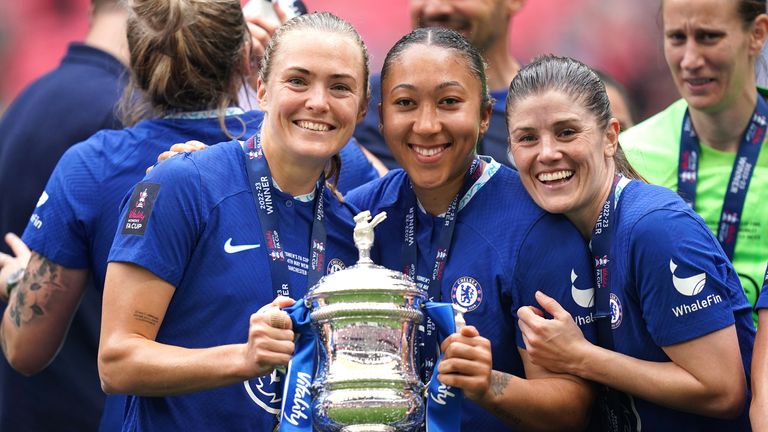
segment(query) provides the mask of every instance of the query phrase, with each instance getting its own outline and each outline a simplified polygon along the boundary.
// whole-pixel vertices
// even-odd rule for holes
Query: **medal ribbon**
[[[276,205],[272,179],[268,164],[264,155],[258,133],[245,142],[243,148],[247,158],[246,163],[249,181],[265,243],[269,252],[269,261],[273,293],[273,298],[279,296],[291,297],[291,291],[288,264],[286,260],[279,232],[279,217]],[[315,192],[315,203],[312,228],[310,239],[310,261],[307,272],[307,289],[317,283],[324,273],[325,259],[325,247],[327,235],[324,220],[323,196],[324,188],[324,180],[322,174],[317,182]],[[296,375],[283,382],[283,391],[287,391],[287,387],[293,388],[304,383],[305,371],[301,370],[302,375]],[[275,391],[280,391],[280,382]],[[305,364],[304,360],[300,360],[299,364]]]
[[[590,248],[593,254],[594,274],[595,278],[596,316],[598,327],[598,342],[600,346],[609,349],[613,349],[613,343],[611,323],[611,317],[609,275],[610,249],[613,241],[616,216],[616,188],[623,176],[615,175],[609,195],[602,208],[599,216],[593,229],[590,244]]]
[[[450,249],[457,216],[459,201],[467,192],[475,181],[482,175],[482,164],[479,158],[475,157],[465,177],[461,190],[452,200],[446,212],[438,240],[436,254],[428,290],[428,301],[441,301],[440,285]],[[412,281],[416,282],[418,262],[418,246],[415,241],[416,229],[416,215],[417,199],[410,183],[408,193],[404,194],[409,209],[405,219],[404,240],[402,249],[403,265],[404,272]],[[420,344],[422,348],[416,347],[417,359],[421,357],[424,361],[417,360],[419,365],[423,364],[422,373],[422,379],[425,383],[431,378],[437,355],[437,340],[434,334],[435,323],[428,317],[425,326],[425,333]]]
[[[610,274],[611,248],[614,237],[618,210],[618,201],[624,187],[628,184],[629,180],[620,175],[615,175],[609,195],[603,207],[593,230],[590,245],[594,260],[593,264],[595,280],[596,320],[598,335],[598,345],[609,350],[614,350],[611,303]],[[631,403],[626,395],[607,386],[601,386],[598,398],[598,407],[602,413],[598,422],[602,424],[603,429],[612,432],[630,430],[632,419],[627,418],[624,414]]]
[[[746,130],[741,140],[726,191],[716,234],[719,241],[727,256],[732,260],[734,252],[747,190],[765,137],[768,114],[768,105],[759,93],[756,106]],[[696,210],[696,189],[698,177],[698,169],[701,151],[699,139],[693,127],[689,111],[686,110],[683,120],[683,129],[681,135],[677,192],[689,205],[692,209]]]
[[[269,254],[269,260],[274,297],[281,296],[291,297],[288,266],[283,249],[279,232],[279,216],[277,212],[271,175],[268,164],[263,154],[263,150],[258,133],[246,141],[244,148],[247,158],[247,171],[250,184],[264,238]],[[325,263],[325,247],[327,235],[324,220],[323,198],[324,186],[324,180],[322,174],[317,182],[315,192],[315,204],[311,234],[310,251],[311,256],[307,276],[307,287],[314,286],[323,275]]]

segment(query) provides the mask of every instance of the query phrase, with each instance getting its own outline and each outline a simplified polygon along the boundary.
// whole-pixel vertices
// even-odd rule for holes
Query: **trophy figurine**
[[[370,257],[374,239],[373,228],[387,217],[381,213],[372,218],[368,211],[356,215],[354,237],[360,259],[356,265],[323,277],[307,294],[306,301],[311,310],[310,319],[319,342],[319,364],[313,385],[312,428],[320,432],[339,432],[414,431],[424,422],[425,408],[421,383],[414,364],[414,341],[417,327],[425,318],[421,311],[426,296],[403,274],[374,264]]]

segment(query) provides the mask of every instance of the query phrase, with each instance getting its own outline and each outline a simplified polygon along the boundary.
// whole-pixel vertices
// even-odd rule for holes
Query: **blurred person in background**
[[[122,127],[114,109],[123,89],[128,57],[126,35],[126,11],[118,0],[91,0],[90,25],[84,41],[71,43],[59,66],[33,83],[16,98],[0,119],[0,233],[8,233],[7,244],[0,242],[0,268],[12,257],[4,254],[12,251],[17,255],[26,249],[16,235],[24,230],[47,180],[60,157],[70,146],[87,138],[101,129],[116,129]],[[95,360],[100,319],[101,297],[95,290],[88,289],[70,326],[70,336],[62,347],[56,360],[36,376],[27,378],[12,369],[4,357],[0,361],[0,431],[31,430],[52,431],[63,430],[93,431],[97,429],[105,397],[100,388]]]
[[[750,418],[753,431],[758,432],[768,432],[768,267],[762,285],[761,291],[755,306],[758,314],[758,328],[753,352],[752,381],[753,400],[750,409]],[[768,45],[764,45],[756,66],[757,85],[764,88],[768,87]]]
[[[751,304],[755,305],[768,259],[768,161],[765,134],[768,117],[768,105],[764,99],[768,92],[756,87],[756,63],[768,35],[768,19],[765,0],[663,0],[661,9],[664,39],[664,54],[674,82],[682,98],[661,112],[623,133],[620,138],[630,162],[649,181],[675,190],[704,219],[738,272],[742,286]]]
[[[611,76],[604,72],[599,70],[593,70],[603,82],[605,86],[607,95],[609,99],[613,116],[619,121],[621,132],[635,125],[635,121],[637,109],[628,91],[625,86]]]

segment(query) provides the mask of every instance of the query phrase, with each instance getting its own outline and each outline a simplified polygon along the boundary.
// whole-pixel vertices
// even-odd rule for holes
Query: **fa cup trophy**
[[[414,342],[417,327],[425,319],[421,309],[426,296],[403,274],[374,264],[370,257],[374,237],[373,228],[387,217],[381,213],[372,218],[369,211],[355,216],[356,225],[354,238],[360,257],[356,265],[323,277],[307,294],[306,301],[311,311],[310,318],[319,343],[319,364],[313,384],[312,427],[317,432],[336,432],[416,431],[424,421],[425,410],[423,390],[414,362]]]

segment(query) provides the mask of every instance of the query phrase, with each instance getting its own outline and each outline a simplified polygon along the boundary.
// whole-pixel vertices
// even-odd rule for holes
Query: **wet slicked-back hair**
[[[237,92],[243,81],[240,69],[243,62],[248,33],[239,0],[131,0],[128,23],[128,40],[131,69],[131,79],[121,106],[125,125],[131,125],[142,119],[159,117],[176,112],[206,110],[219,110],[222,127],[224,109],[237,103]]]
[[[415,29],[395,43],[386,56],[382,68],[381,81],[385,80],[391,68],[393,62],[397,61],[403,52],[410,47],[416,45],[434,46],[452,50],[459,54],[465,61],[471,73],[477,78],[481,85],[481,110],[494,103],[488,91],[486,72],[486,64],[480,52],[459,33],[450,29],[434,27],[424,27]]]
[[[368,84],[370,72],[368,50],[357,30],[350,24],[332,13],[321,12],[296,16],[278,28],[270,39],[261,62],[259,73],[259,78],[264,82],[268,81],[272,68],[273,59],[279,48],[285,34],[295,31],[307,30],[333,33],[349,37],[357,44],[360,49],[363,61],[364,94],[366,101],[369,94]]]
[[[609,100],[603,83],[599,76],[590,68],[584,64],[572,58],[548,55],[538,57],[531,63],[522,68],[510,83],[509,91],[506,102],[507,118],[507,126],[509,126],[509,116],[514,106],[521,100],[541,95],[550,91],[556,91],[567,95],[594,115],[600,128],[606,128],[612,115]],[[642,176],[633,168],[627,159],[619,144],[614,157],[617,172],[629,178],[644,180]]]

